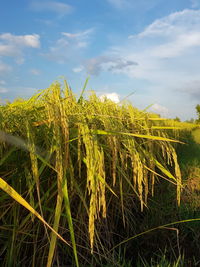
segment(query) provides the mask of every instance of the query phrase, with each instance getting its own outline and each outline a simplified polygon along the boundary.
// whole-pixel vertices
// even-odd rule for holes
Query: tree
[[[198,115],[197,121],[199,124],[200,120],[200,107],[199,103],[196,107],[197,117]]]
[[[176,120],[174,121],[181,122],[180,118],[176,116],[177,117],[173,119]]]

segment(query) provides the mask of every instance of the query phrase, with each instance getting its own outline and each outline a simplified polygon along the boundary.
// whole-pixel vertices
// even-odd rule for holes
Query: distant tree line
[[[190,123],[200,123],[200,104],[199,104],[194,108],[196,108],[197,118],[197,119],[192,118],[188,120],[184,121]],[[181,121],[179,117],[175,117],[177,118],[174,118],[174,120],[180,122]]]

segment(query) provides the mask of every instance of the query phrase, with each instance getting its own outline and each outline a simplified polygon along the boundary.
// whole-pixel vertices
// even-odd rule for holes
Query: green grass
[[[178,141],[183,132],[189,133],[198,126],[161,118],[157,115],[138,110],[128,102],[118,105],[109,100],[101,102],[94,93],[86,100],[83,96],[87,81],[80,96],[77,100],[65,81],[63,89],[58,83],[26,100],[20,99],[0,106],[0,187],[5,191],[0,194],[0,256],[3,266],[102,266],[108,264],[115,266],[128,266],[132,259],[136,262],[139,254],[137,248],[141,244],[131,242],[125,245],[125,251],[122,259],[121,254],[111,249],[127,239],[155,225],[141,223],[143,218],[151,208],[152,202],[163,186],[169,186],[173,192],[172,197],[176,207],[180,205],[182,185],[181,172],[179,167],[175,144],[179,143],[180,150],[185,140]],[[132,243],[135,247],[134,255],[130,256]]]

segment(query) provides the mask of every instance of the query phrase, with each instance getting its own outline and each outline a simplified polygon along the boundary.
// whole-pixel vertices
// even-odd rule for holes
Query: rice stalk
[[[66,81],[63,91],[58,83],[26,100],[19,99],[0,107],[0,176],[13,186],[6,191],[30,211],[20,221],[20,216],[23,209],[12,209],[13,205],[6,194],[2,194],[0,207],[3,211],[0,217],[3,226],[6,232],[5,238],[7,242],[5,247],[11,246],[11,252],[17,255],[17,263],[23,256],[23,250],[29,255],[32,248],[34,253],[29,256],[35,266],[41,262],[44,266],[48,257],[48,266],[61,262],[65,265],[72,263],[74,257],[76,266],[80,265],[78,255],[83,254],[88,258],[107,252],[114,242],[112,223],[115,227],[119,223],[128,233],[132,231],[136,223],[131,215],[131,210],[139,206],[140,210],[146,210],[149,195],[153,195],[156,182],[159,178],[167,180],[176,186],[178,206],[180,204],[181,184],[181,174],[175,149],[175,143],[184,144],[179,139],[182,131],[191,131],[196,125],[191,126],[185,123],[179,123],[136,109],[130,104],[124,102],[118,105],[107,99],[102,103],[94,93],[87,99],[83,99],[84,87],[80,97],[76,99]],[[63,249],[57,241],[58,233],[71,239]],[[49,243],[47,236],[43,234],[43,224],[52,230]],[[41,220],[47,219],[40,224],[38,220],[34,220],[34,226],[32,222],[34,213]],[[18,226],[12,230],[13,236],[9,235],[13,222],[19,222]],[[24,233],[19,246],[16,246],[20,232]],[[23,259],[22,264],[26,265],[29,259]],[[2,182],[1,187],[5,189],[6,185]],[[90,248],[93,256],[88,253]],[[17,196],[13,190],[18,191]],[[40,213],[35,213],[38,208]],[[27,198],[31,205],[27,204]],[[34,246],[29,242],[35,242]],[[59,256],[62,251],[63,257]]]

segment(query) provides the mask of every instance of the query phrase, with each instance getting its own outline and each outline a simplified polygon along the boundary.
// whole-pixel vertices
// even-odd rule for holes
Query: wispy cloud
[[[57,1],[52,1],[45,0],[41,1],[32,1],[30,5],[30,6],[33,11],[40,12],[52,12],[57,14],[62,17],[63,16],[68,14],[72,12],[73,9],[72,6],[69,5],[65,3]]]
[[[0,56],[14,56],[18,55],[18,52],[15,51],[15,47],[14,46],[9,44],[5,45],[6,44],[0,44]]]
[[[79,40],[88,38],[94,31],[94,29],[92,28],[88,29],[87,30],[75,33],[63,32],[62,35],[65,36],[70,39],[77,39]]]
[[[14,57],[17,63],[21,64],[24,61],[23,52],[24,49],[29,47],[30,48],[39,48],[40,46],[40,37],[38,34],[26,35],[14,35],[10,33],[2,33],[4,34],[0,34],[0,56],[5,57],[9,56],[10,57]]]
[[[61,33],[61,37],[56,41],[54,45],[50,47],[48,52],[42,55],[46,56],[49,59],[57,62],[58,63],[65,63],[67,59],[72,59],[72,55],[73,55],[75,59],[81,51],[89,46],[90,42],[90,37],[94,30],[92,27],[91,29],[89,29],[84,31],[80,31],[76,33],[63,32]]]
[[[144,87],[148,92],[148,104],[155,101],[161,105],[171,109],[175,113],[181,110],[183,116],[187,116],[186,112],[193,107],[191,106],[200,101],[199,73],[200,65],[200,10],[192,10],[187,9],[182,11],[173,13],[160,19],[154,21],[138,34],[127,37],[127,40],[122,40],[120,44],[111,47],[104,51],[100,57],[92,58],[88,61],[86,66],[89,73],[94,74],[98,74],[103,71],[111,71],[115,73],[125,75],[132,79],[140,92],[144,92]],[[143,102],[147,103],[147,97],[143,95],[137,97],[140,99],[144,98]],[[190,106],[187,102],[188,96],[191,99]],[[184,105],[188,107],[183,109],[177,105]]]
[[[38,69],[30,69],[30,73],[34,75],[36,75],[36,76],[41,74],[41,71]]]
[[[126,68],[118,69],[118,71],[127,75],[132,78],[143,79],[148,81],[160,87],[160,91],[163,88],[170,88],[174,90],[178,84],[184,84],[187,80],[191,81],[199,77],[200,59],[200,10],[184,10],[182,11],[173,13],[166,17],[155,21],[151,24],[142,32],[137,35],[129,36],[128,40],[121,45],[123,46],[113,47],[104,53],[117,56],[118,54],[121,58],[121,59],[133,61],[134,62],[138,62],[138,65],[133,65]],[[188,93],[191,91],[188,87]],[[91,59],[94,61],[99,59]]]
[[[153,104],[149,110],[150,111],[154,112],[164,117],[167,117],[169,113],[168,107],[167,109],[166,107],[161,105],[157,103],[156,103],[154,104]]]
[[[177,57],[183,55],[185,52],[186,51],[192,48],[199,47],[200,45],[200,32],[191,32],[189,33],[184,33],[177,36],[174,40],[170,41],[167,43],[156,46],[153,50],[152,48],[152,55],[154,55],[156,57],[164,58]]]
[[[76,73],[79,73],[83,71],[84,69],[84,67],[83,66],[79,66],[72,69],[72,71]]]

